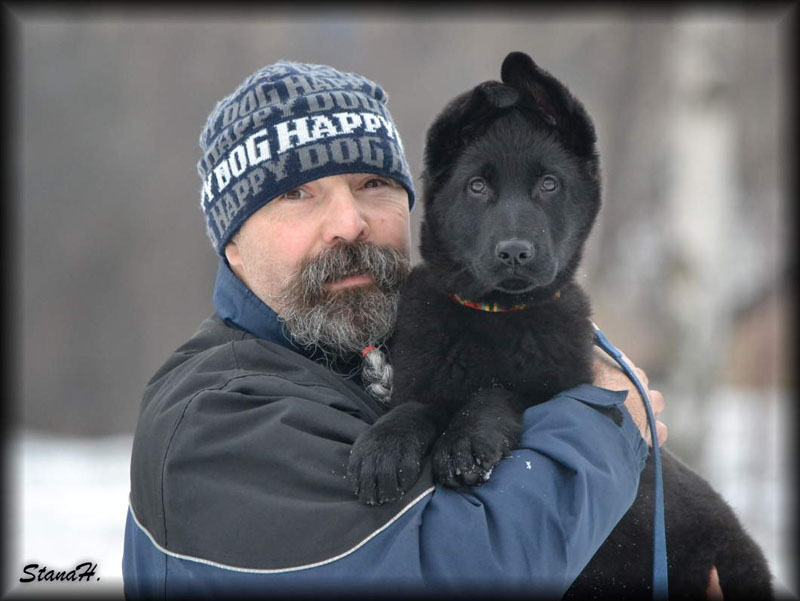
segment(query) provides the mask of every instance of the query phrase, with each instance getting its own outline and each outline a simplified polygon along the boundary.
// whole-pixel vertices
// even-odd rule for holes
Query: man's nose
[[[362,207],[348,185],[341,185],[334,188],[330,193],[324,228],[324,238],[326,243],[331,245],[341,242],[363,241],[369,236],[369,226],[365,218]]]

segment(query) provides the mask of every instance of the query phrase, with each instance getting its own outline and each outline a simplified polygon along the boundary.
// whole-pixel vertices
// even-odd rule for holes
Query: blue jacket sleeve
[[[465,549],[463,553],[437,553],[426,556],[426,571],[439,589],[463,587],[495,589],[499,587],[548,592],[560,597],[586,565],[635,498],[639,475],[647,456],[647,447],[628,413],[618,405],[625,400],[625,393],[609,391],[591,386],[580,386],[559,395],[549,402],[528,409],[524,416],[524,433],[518,449],[496,467],[488,483],[478,488],[455,490],[437,487],[426,510],[428,514],[422,522],[423,544],[432,548]]]
[[[488,482],[476,488],[454,490],[439,486],[431,487],[409,501],[396,516],[344,553],[311,564],[279,569],[256,569],[213,562],[201,556],[176,553],[154,539],[131,508],[128,515],[123,568],[127,598],[159,598],[188,595],[202,599],[255,592],[262,595],[312,592],[351,593],[379,591],[404,592],[508,591],[562,596],[633,502],[648,449],[627,411],[620,407],[627,394],[581,384],[524,413],[524,431],[519,448],[496,466]],[[291,539],[274,544],[293,545]]]

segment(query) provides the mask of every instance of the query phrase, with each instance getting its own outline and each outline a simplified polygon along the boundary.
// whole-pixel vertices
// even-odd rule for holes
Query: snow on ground
[[[92,440],[54,437],[39,433],[25,432],[10,441],[8,458],[13,498],[9,499],[12,522],[9,534],[16,534],[16,543],[11,547],[10,564],[4,567],[5,585],[12,588],[11,598],[51,591],[122,597],[121,572],[122,544],[129,486],[130,435]],[[795,568],[794,513],[793,458],[787,447],[793,421],[788,414],[791,400],[776,393],[768,395],[729,390],[720,392],[710,403],[716,422],[708,437],[705,458],[700,470],[736,510],[746,528],[762,547],[778,580],[778,587],[782,597],[798,590]],[[73,568],[83,561],[95,562],[100,581],[62,584],[58,587],[46,587],[39,583],[19,584],[23,567],[32,563],[60,570]]]
[[[67,592],[108,596],[109,591],[122,598],[121,568],[123,535],[129,489],[129,466],[132,436],[121,436],[92,440],[54,437],[36,433],[24,433],[11,440],[9,470],[16,499],[9,499],[13,526],[8,533],[16,535],[16,553],[10,553],[11,565],[5,567],[5,586],[13,586],[13,594],[40,594],[43,588],[42,583],[19,583],[23,568],[32,563],[58,570],[70,570],[86,560],[97,564],[96,575],[101,581],[62,583],[61,587]]]

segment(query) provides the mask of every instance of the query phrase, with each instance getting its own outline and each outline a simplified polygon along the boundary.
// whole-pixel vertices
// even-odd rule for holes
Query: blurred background
[[[708,6],[638,10],[582,4],[577,8],[422,10],[329,8],[220,11],[102,8],[93,4],[67,11],[42,5],[35,10],[10,3],[3,8],[10,37],[12,152],[13,281],[11,287],[12,374],[16,384],[4,453],[7,467],[5,591],[25,596],[43,585],[19,585],[22,567],[31,563],[66,570],[85,560],[95,562],[106,590],[121,596],[122,535],[127,502],[129,452],[143,386],[164,360],[212,311],[211,294],[217,263],[199,211],[198,136],[210,109],[254,70],[280,59],[326,64],[367,76],[384,86],[414,174],[419,177],[425,129],[449,99],[482,81],[499,78],[500,63],[510,50],[524,50],[580,97],[596,124],[604,176],[604,207],[588,245],[579,278],[592,297],[595,321],[667,398],[668,447],[706,478],[727,498],[766,553],[782,592],[797,592],[793,429],[796,381],[791,370],[794,342],[789,310],[794,301],[790,164],[794,164],[793,64],[789,52],[795,41],[796,5],[767,3],[761,10]],[[415,247],[422,206],[414,210]]]

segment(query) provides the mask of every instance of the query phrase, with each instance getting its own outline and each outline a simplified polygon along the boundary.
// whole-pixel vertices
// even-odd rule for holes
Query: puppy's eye
[[[545,192],[553,192],[558,189],[559,185],[558,179],[551,175],[547,175],[542,178],[540,185],[540,189]]]
[[[470,192],[477,195],[481,195],[486,192],[488,187],[486,182],[483,178],[479,177],[474,177],[468,181],[467,187]]]

